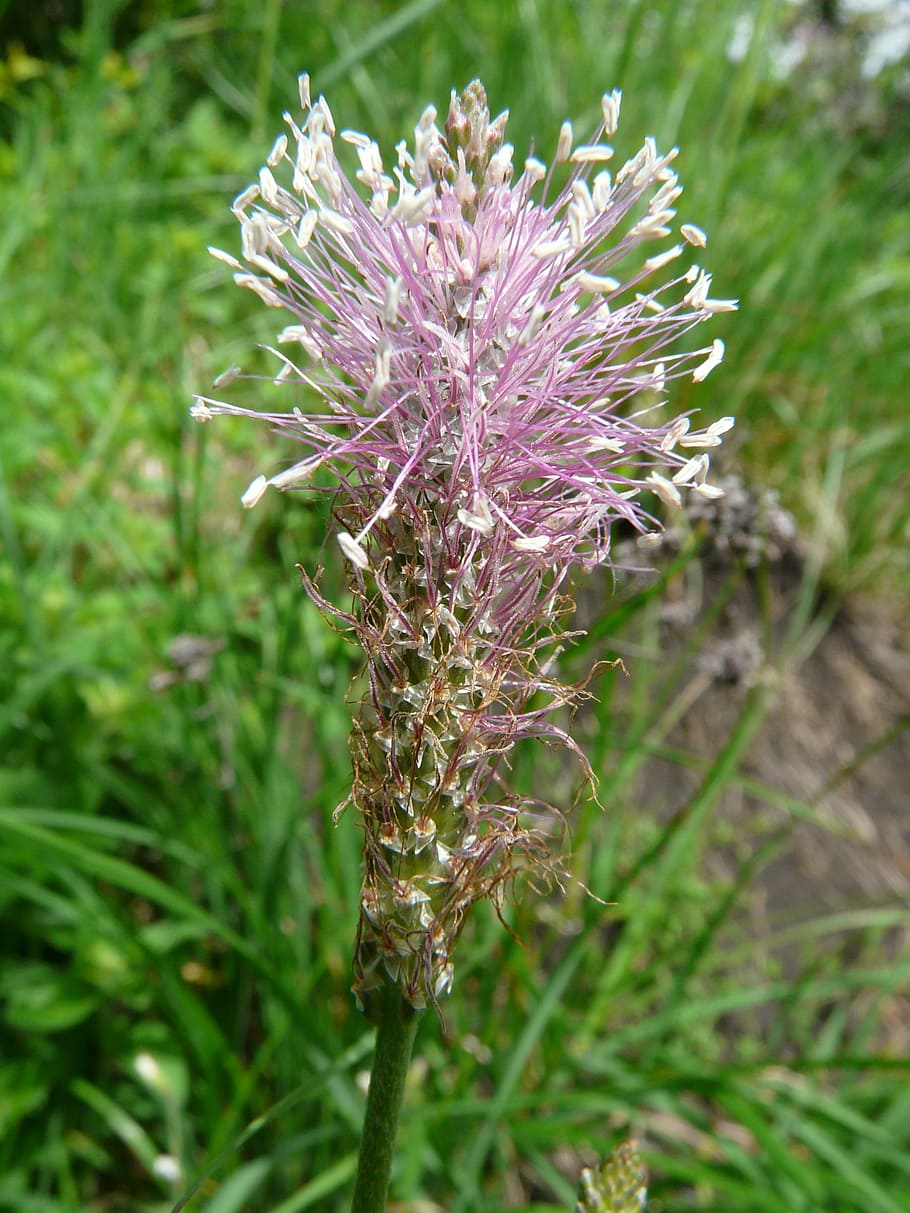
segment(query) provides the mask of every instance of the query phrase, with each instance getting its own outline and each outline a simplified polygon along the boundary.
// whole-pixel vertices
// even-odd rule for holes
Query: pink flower
[[[399,143],[396,166],[387,174],[377,145],[363,134],[340,132],[360,160],[354,185],[336,157],[334,119],[323,97],[311,105],[306,76],[301,77],[302,126],[285,114],[292,140],[279,137],[257,182],[235,200],[247,270],[227,252],[211,251],[237,271],[234,280],[291,317],[277,344],[300,347],[293,357],[278,350],[278,380],[296,395],[291,412],[256,413],[201,396],[193,409],[200,421],[222,413],[259,417],[301,444],[303,457],[269,477],[257,476],[242,499],[252,507],[270,485],[282,490],[307,485],[318,467],[329,467],[341,488],[335,512],[358,606],[343,617],[366,648],[371,687],[355,725],[353,802],[365,816],[366,866],[355,987],[363,997],[384,980],[398,980],[415,1006],[437,998],[451,984],[451,949],[471,902],[502,887],[519,850],[535,850],[538,839],[521,825],[520,806],[506,794],[489,801],[502,759],[519,736],[535,733],[573,743],[528,700],[541,689],[558,705],[574,697],[536,658],[560,631],[556,619],[570,605],[561,595],[569,570],[609,562],[612,525],[621,520],[643,534],[656,524],[645,503],[649,493],[675,508],[685,491],[710,496],[709,457],[732,418],[693,432],[688,417],[658,421],[667,383],[685,374],[700,382],[723,359],[723,343],[679,353],[677,339],[735,302],[709,299],[710,275],[693,265],[673,274],[687,245],[700,249],[706,237],[695,225],[681,225],[682,242],[643,258],[637,246],[669,237],[681,187],[652,140],[610,176],[620,93],[603,96],[601,123],[588,144],[575,145],[570,124],[563,124],[551,166],[529,158],[513,183],[512,147],[503,141],[507,113],[491,122],[480,83],[453,97],[443,132],[430,106],[416,127],[413,151]]]

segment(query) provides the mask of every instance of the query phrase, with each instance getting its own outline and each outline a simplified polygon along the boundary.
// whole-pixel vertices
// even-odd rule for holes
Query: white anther
[[[541,161],[532,157],[525,159],[524,167],[524,171],[531,184],[535,184],[544,179],[547,173],[547,166]]]
[[[352,130],[343,130],[340,134],[341,140],[352,145],[360,150],[364,150],[370,147],[373,141],[366,134]]]
[[[279,334],[277,340],[279,344],[294,342],[300,344],[308,355],[317,362],[323,357],[323,349],[313,334],[302,325],[291,325],[285,327]]]
[[[391,347],[384,338],[375,355],[375,371],[373,380],[366,396],[365,403],[367,407],[372,407],[390,382]]]
[[[321,462],[320,458],[310,458],[299,462],[276,474],[269,479],[269,484],[278,489],[283,490],[293,485],[305,483],[312,475]]]
[[[485,182],[487,186],[494,187],[500,186],[511,178],[513,170],[512,161],[514,150],[513,146],[505,143],[491,158],[485,174]]]
[[[614,150],[611,146],[603,144],[595,145],[579,145],[572,153],[570,159],[572,163],[601,163],[609,161],[614,156]]]
[[[333,115],[328,103],[323,95],[320,95],[316,104],[317,109],[320,111],[326,129],[330,136],[334,137],[336,133],[336,128]]]
[[[548,536],[530,537],[523,537],[515,538],[512,542],[512,547],[516,550],[522,552],[544,552],[550,545],[550,540]]]
[[[242,255],[247,260],[263,250],[264,245],[262,225],[241,219],[241,243]]]
[[[648,532],[639,536],[637,540],[637,546],[642,549],[651,549],[659,547],[664,537],[661,532]]]
[[[269,307],[280,308],[285,307],[285,302],[279,294],[265,281],[253,275],[242,273],[234,273],[234,280],[239,286],[252,291]]]
[[[278,201],[278,185],[271,171],[268,167],[264,166],[259,173],[259,189],[262,197],[268,206],[275,206]]]
[[[735,418],[731,416],[725,416],[707,426],[707,434],[714,436],[719,436],[731,430],[735,425]]]
[[[569,241],[563,238],[558,240],[540,241],[531,251],[531,255],[538,259],[544,259],[571,251],[572,245]]]
[[[598,213],[602,213],[608,204],[612,193],[612,178],[609,171],[603,170],[595,175],[593,181],[592,200]]]
[[[546,313],[544,308],[538,304],[533,309],[531,315],[518,339],[518,346],[525,347],[532,341],[539,331],[543,322]]]
[[[198,398],[190,408],[190,416],[195,420],[201,423],[205,423],[213,419],[215,415],[211,409],[201,400]]]
[[[609,93],[602,96],[602,111],[605,130],[606,135],[611,138],[615,134],[618,124],[620,113],[622,94],[620,90],[614,89]]]
[[[662,268],[680,256],[683,251],[683,246],[678,244],[662,253],[649,258],[644,262],[644,272],[649,273]]]
[[[344,235],[350,235],[354,230],[354,225],[350,220],[336,211],[329,208],[322,208],[319,213],[319,218],[324,225],[332,230]]]
[[[562,125],[560,131],[555,158],[555,163],[562,163],[568,160],[571,153],[573,133],[572,125],[569,121],[565,121]]]
[[[698,309],[702,309],[707,298],[713,276],[702,269],[698,269],[694,277],[692,287],[686,294],[683,300],[688,306]],[[690,281],[689,274],[685,280]]]
[[[650,487],[665,505],[674,508],[681,508],[682,500],[679,491],[673,483],[659,473],[653,471],[646,479],[645,483]]]
[[[296,243],[301,250],[307,246],[312,236],[316,226],[318,218],[318,213],[314,210],[304,212],[295,235]]]
[[[693,381],[700,382],[704,380],[712,370],[722,362],[725,350],[724,342],[720,339],[715,339],[710,352],[706,359],[695,368],[692,374]]]
[[[665,305],[660,302],[656,297],[649,296],[638,293],[636,295],[636,302],[642,303],[645,310],[655,314],[660,314],[666,310]]]
[[[258,475],[250,484],[241,497],[241,502],[244,508],[250,509],[255,506],[264,494],[268,486],[268,479],[263,475]]]
[[[211,256],[224,263],[236,270],[242,270],[242,265],[237,258],[226,252],[213,246],[208,246],[207,250]]]
[[[492,534],[494,528],[494,524],[488,501],[483,494],[477,493],[474,497],[471,511],[459,509],[458,514],[458,520],[465,526],[485,536]]]
[[[591,194],[586,182],[582,180],[576,180],[572,185],[572,193],[575,201],[584,215],[586,221],[593,219],[597,213],[595,209]]]
[[[402,193],[391,212],[392,217],[408,226],[415,226],[423,222],[432,209],[436,198],[436,191],[435,186],[427,186],[418,192],[414,191]]]
[[[659,449],[664,452],[672,451],[676,444],[687,434],[690,427],[690,419],[686,415],[675,419],[661,440],[659,445]]]
[[[582,291],[598,294],[612,293],[620,288],[620,282],[613,277],[593,274],[586,271],[581,271],[574,277],[574,281]]]
[[[707,483],[702,483],[693,486],[693,491],[706,499],[713,500],[724,496],[725,494],[723,489],[715,485]]]
[[[695,225],[686,223],[681,225],[680,232],[686,241],[693,247],[704,248],[707,243],[707,238],[706,234],[702,229]]]
[[[399,306],[403,282],[403,278],[400,276],[386,279],[383,315],[384,320],[387,325],[393,325],[397,323]]]
[[[288,281],[289,277],[288,273],[284,268],[265,256],[260,254],[253,254],[248,259],[250,264],[270,275],[272,279],[282,284]]]
[[[678,178],[675,173],[670,173],[665,182],[650,199],[648,210],[653,213],[669,208],[682,195],[683,187],[678,184]]]
[[[679,440],[679,445],[686,449],[694,449],[699,450],[717,447],[722,444],[722,440],[720,436],[710,435],[705,432],[695,432],[684,436]]]
[[[275,141],[271,150],[267,158],[267,164],[273,168],[277,166],[284,157],[287,150],[288,142],[286,135],[280,134]]]
[[[233,213],[239,216],[244,212],[245,208],[260,197],[260,192],[258,184],[252,184],[235,197],[231,208]]]
[[[622,453],[627,446],[623,440],[616,438],[610,438],[598,436],[592,436],[587,441],[586,445],[588,450],[592,452],[599,451],[608,451],[618,454]]]
[[[672,483],[678,485],[687,485],[693,482],[703,482],[709,466],[709,457],[703,453],[691,458],[676,471],[672,478]]]
[[[213,382],[213,387],[220,388],[227,385],[235,380],[241,374],[241,368],[235,365],[232,365],[217,376]]]
[[[642,240],[655,240],[662,239],[671,234],[672,230],[666,221],[666,212],[661,216],[647,216],[630,231],[630,236]]]
[[[337,541],[343,553],[355,566],[363,571],[368,571],[370,567],[368,558],[364,550],[352,537],[349,533],[342,531],[337,533]]]
[[[586,219],[581,207],[574,201],[567,207],[567,218],[569,226],[571,246],[575,249],[579,249],[584,245]]]
[[[713,314],[738,311],[739,300],[735,299],[717,300],[708,298],[703,301],[702,305],[702,309],[707,312]]]
[[[433,126],[437,117],[437,109],[431,104],[426,107],[422,113],[416,130],[423,132],[429,131]]]

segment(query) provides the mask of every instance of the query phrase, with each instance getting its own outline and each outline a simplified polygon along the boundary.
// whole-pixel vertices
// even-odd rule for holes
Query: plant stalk
[[[369,1016],[378,1026],[352,1206],[352,1213],[385,1213],[400,1107],[420,1013],[404,1001],[397,987],[392,985],[371,993],[367,1009]]]

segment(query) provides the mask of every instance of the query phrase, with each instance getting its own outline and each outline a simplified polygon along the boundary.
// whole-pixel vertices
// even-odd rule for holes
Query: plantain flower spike
[[[452,99],[442,130],[432,105],[421,114],[410,148],[402,140],[391,168],[370,136],[337,128],[329,104],[300,77],[302,116],[290,115],[257,179],[234,200],[243,260],[213,248],[240,284],[283,315],[275,382],[292,400],[287,411],[251,411],[211,397],[198,397],[193,412],[201,422],[222,414],[256,417],[298,444],[298,457],[275,474],[256,476],[241,500],[252,508],[270,488],[333,493],[337,545],[348,567],[352,610],[330,606],[305,574],[307,590],[355,635],[365,653],[367,685],[353,722],[351,803],[361,818],[366,842],[353,989],[369,1012],[371,991],[394,982],[414,1007],[436,1004],[453,986],[453,949],[471,906],[483,897],[500,898],[516,870],[547,861],[543,835],[529,824],[539,806],[509,793],[503,776],[517,740],[534,735],[578,749],[550,714],[578,699],[553,673],[553,651],[571,602],[570,573],[610,563],[614,523],[646,536],[659,528],[648,503],[678,508],[689,493],[713,498],[708,455],[733,419],[694,430],[688,416],[662,419],[668,384],[687,375],[700,382],[721,362],[724,344],[716,340],[680,353],[677,340],[736,304],[709,298],[710,275],[696,265],[678,266],[707,240],[701,228],[684,223],[680,242],[667,245],[681,188],[671,166],[676,150],[661,155],[653,139],[611,174],[621,94],[604,95],[601,121],[585,145],[563,124],[549,165],[531,156],[516,168],[506,136],[507,112],[491,120],[483,87],[477,80]],[[216,385],[238,377],[235,366]]]

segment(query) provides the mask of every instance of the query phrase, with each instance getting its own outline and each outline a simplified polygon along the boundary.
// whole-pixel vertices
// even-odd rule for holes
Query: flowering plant
[[[276,349],[278,382],[298,389],[290,412],[252,412],[209,397],[198,397],[194,416],[245,415],[263,419],[301,445],[303,457],[270,476],[257,476],[242,498],[253,507],[270,485],[283,491],[311,484],[318,468],[332,471],[337,541],[348,563],[353,610],[328,605],[305,572],[305,585],[316,601],[355,633],[366,655],[368,682],[354,722],[352,803],[365,826],[364,867],[354,985],[359,1002],[381,1025],[390,988],[415,1011],[440,1000],[453,985],[453,949],[470,907],[482,896],[497,896],[519,863],[543,854],[542,839],[525,824],[528,803],[509,794],[501,776],[516,740],[533,734],[579,749],[549,714],[579,696],[555,677],[550,651],[572,602],[567,591],[571,571],[611,562],[611,532],[618,521],[645,537],[658,526],[648,507],[649,495],[678,508],[684,491],[712,497],[708,452],[733,423],[730,417],[693,431],[688,415],[660,421],[666,384],[685,374],[702,381],[723,357],[723,342],[679,353],[676,339],[736,302],[709,298],[710,275],[696,266],[665,274],[689,246],[705,245],[702,229],[683,223],[682,242],[643,258],[638,246],[668,238],[681,188],[670,166],[676,151],[661,155],[652,139],[610,175],[621,94],[604,94],[601,121],[588,143],[576,144],[570,123],[563,123],[550,166],[530,156],[516,177],[512,146],[504,141],[507,112],[492,120],[479,82],[453,97],[442,131],[433,106],[423,111],[411,150],[401,141],[391,174],[369,136],[341,131],[360,163],[352,183],[337,156],[335,120],[324,97],[312,103],[308,77],[300,77],[301,123],[290,115],[257,180],[235,200],[244,261],[212,249],[265,304],[290,314],[277,345],[296,347],[307,360]]]

